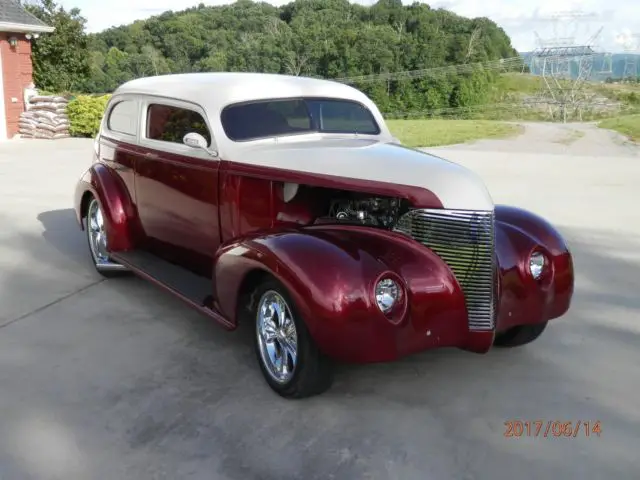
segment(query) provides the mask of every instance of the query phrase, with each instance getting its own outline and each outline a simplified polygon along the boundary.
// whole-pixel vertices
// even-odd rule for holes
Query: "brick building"
[[[39,34],[54,31],[53,27],[48,26],[25,10],[17,0],[0,0],[0,140],[11,138],[18,132],[18,123],[20,115],[24,110],[24,88],[32,82],[31,38],[36,38]]]

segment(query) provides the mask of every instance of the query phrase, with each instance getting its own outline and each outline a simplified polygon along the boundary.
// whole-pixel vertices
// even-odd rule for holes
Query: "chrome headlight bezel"
[[[395,280],[389,277],[385,277],[376,282],[374,296],[376,300],[376,304],[381,311],[386,314],[390,313],[399,300],[401,300],[401,288]]]
[[[402,322],[407,309],[407,293],[405,284],[400,277],[391,272],[386,272],[377,278],[373,285],[372,294],[373,302],[378,310],[389,322],[396,325]]]
[[[539,280],[544,277],[544,275],[549,263],[547,256],[542,251],[538,250],[534,250],[530,255],[527,263],[528,271],[534,280]]]

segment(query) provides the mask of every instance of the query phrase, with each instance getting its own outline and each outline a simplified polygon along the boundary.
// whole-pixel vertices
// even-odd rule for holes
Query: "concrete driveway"
[[[264,384],[254,359],[247,328],[229,334],[165,293],[137,278],[103,280],[91,269],[85,240],[71,212],[74,183],[91,159],[91,140],[17,141],[0,145],[0,480],[45,479],[240,479],[454,479],[632,479],[640,472],[640,217],[640,157],[636,148],[612,141],[612,148],[577,149],[565,143],[526,142],[527,134],[521,139],[439,149],[437,153],[470,166],[486,180],[497,203],[513,203],[547,216],[567,236],[574,254],[578,278],[574,306],[564,318],[554,321],[538,341],[521,349],[495,350],[484,356],[453,350],[430,352],[391,364],[339,367],[333,389],[319,397],[295,402],[279,399]],[[601,435],[580,433],[574,438],[545,438],[525,433],[519,438],[505,438],[505,421],[600,423]]]

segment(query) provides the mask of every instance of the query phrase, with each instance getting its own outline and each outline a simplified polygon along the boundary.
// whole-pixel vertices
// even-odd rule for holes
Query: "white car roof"
[[[115,90],[112,101],[120,95],[148,95],[191,103],[199,106],[207,114],[218,152],[228,158],[241,158],[242,152],[256,144],[269,144],[274,139],[259,139],[252,141],[234,142],[227,137],[221,122],[221,112],[226,106],[236,103],[270,99],[304,97],[320,97],[355,101],[362,104],[369,109],[380,128],[380,134],[367,136],[381,141],[392,141],[393,139],[382,115],[376,105],[367,95],[353,87],[335,81],[287,75],[258,73],[232,72],[217,72],[213,73],[198,73],[172,74],[136,79],[125,83]],[[311,133],[307,135],[299,135],[281,138],[279,142],[296,142],[325,137],[325,134]]]
[[[259,73],[235,72],[217,72],[213,73],[194,73],[162,75],[137,79],[124,83],[113,94],[146,94],[186,101],[200,105],[213,113],[218,113],[227,105],[240,102],[275,98],[308,97],[327,97],[358,101],[371,109],[375,107],[367,96],[355,88],[335,81],[287,75]]]

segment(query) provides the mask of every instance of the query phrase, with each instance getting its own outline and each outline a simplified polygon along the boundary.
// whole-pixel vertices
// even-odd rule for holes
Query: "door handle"
[[[158,154],[153,153],[149,152],[144,155],[145,158],[150,159],[155,159],[159,158]]]

